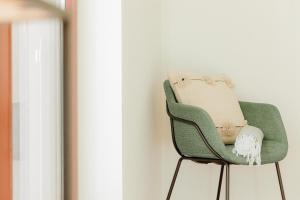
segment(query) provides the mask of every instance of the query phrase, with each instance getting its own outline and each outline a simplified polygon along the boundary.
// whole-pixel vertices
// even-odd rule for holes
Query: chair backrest
[[[170,83],[169,80],[165,80],[164,83],[164,89],[166,97],[168,103],[175,102],[177,102],[176,98]]]
[[[164,83],[164,87],[167,103],[167,111],[170,118],[171,124],[172,138],[174,146],[179,155],[183,156],[184,155],[192,157],[194,157],[199,154],[199,152],[204,155],[208,158],[217,158],[211,151],[207,146],[207,145],[199,135],[199,130],[197,129],[192,125],[190,123],[184,122],[178,119],[173,119],[171,115],[172,109],[172,105],[171,108],[170,104],[178,102],[176,98],[170,83],[169,80],[165,80]],[[171,109],[170,111],[169,108]]]

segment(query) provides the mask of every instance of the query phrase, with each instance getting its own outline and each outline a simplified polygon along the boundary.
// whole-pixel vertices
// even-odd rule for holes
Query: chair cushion
[[[189,105],[197,106],[207,111],[213,120],[215,125],[218,129],[224,143],[227,144],[233,144],[239,132],[240,128],[246,125],[247,123],[244,118],[243,114],[239,105],[238,100],[234,92],[233,87],[234,87],[232,82],[229,78],[224,75],[211,75],[213,76],[173,73],[169,75],[170,83],[178,102]]]

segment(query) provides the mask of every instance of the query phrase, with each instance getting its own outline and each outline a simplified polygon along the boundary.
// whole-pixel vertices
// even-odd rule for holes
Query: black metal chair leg
[[[223,176],[224,168],[224,164],[223,166],[222,164],[221,169],[219,180],[218,190],[217,197],[216,199],[219,200],[220,199],[220,195],[222,184]]]
[[[282,200],[286,200],[285,195],[283,184],[280,170],[279,163],[277,162],[274,164],[276,165],[276,169],[279,183],[280,187],[281,194],[282,198]]]
[[[183,158],[180,158],[178,161],[177,165],[172,181],[168,194],[167,199],[165,200],[170,200],[171,195],[176,181],[179,170],[182,162]]]
[[[228,164],[226,164],[226,200],[229,200],[230,194],[230,165]]]

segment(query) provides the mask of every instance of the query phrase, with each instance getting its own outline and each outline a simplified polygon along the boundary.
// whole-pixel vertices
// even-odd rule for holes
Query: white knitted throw
[[[264,137],[263,133],[259,128],[252,126],[247,125],[241,129],[239,134],[236,139],[234,146],[233,153],[237,155],[238,156],[242,156],[248,160],[246,161],[250,164],[248,165],[253,165],[255,162],[257,165],[261,165],[261,149],[263,138]]]

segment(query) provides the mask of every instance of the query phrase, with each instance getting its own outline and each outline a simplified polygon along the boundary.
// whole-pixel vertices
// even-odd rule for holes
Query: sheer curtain
[[[14,178],[13,189],[14,200],[62,200],[62,118],[62,36],[62,28],[61,23],[57,20],[49,20],[45,21],[41,21],[13,24],[13,130],[13,140],[14,144],[13,155],[14,159],[13,164],[13,174]],[[54,3],[63,6],[61,0],[50,0]]]

